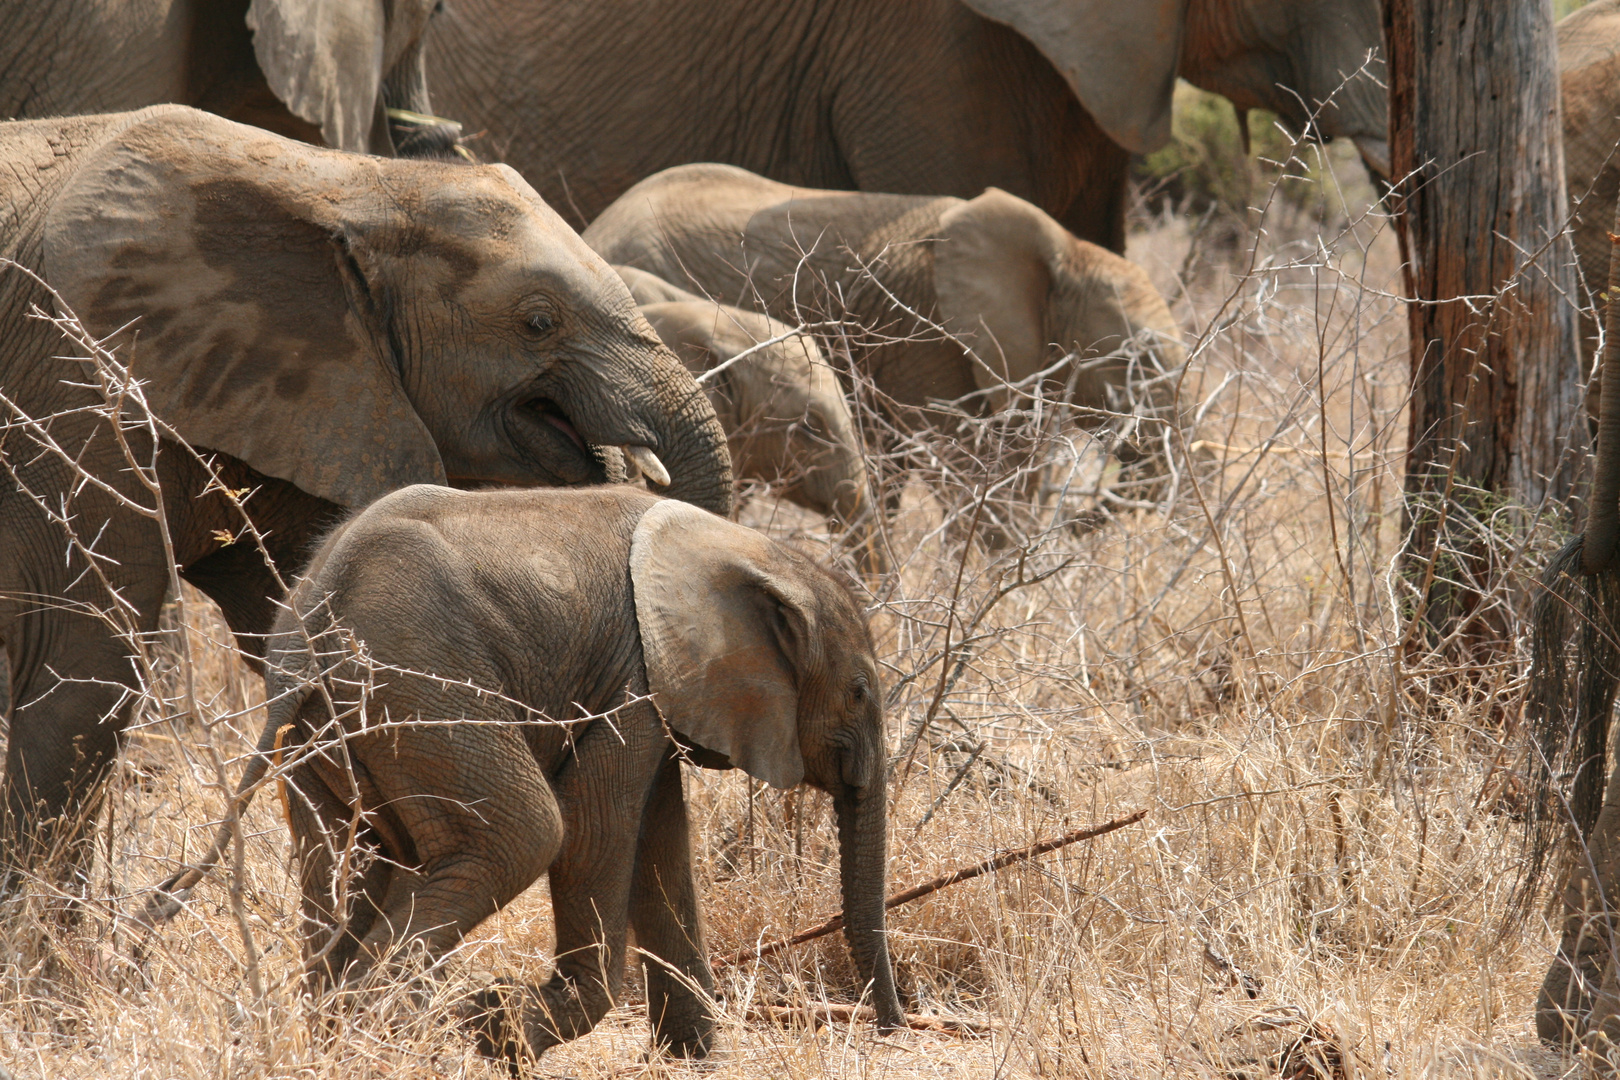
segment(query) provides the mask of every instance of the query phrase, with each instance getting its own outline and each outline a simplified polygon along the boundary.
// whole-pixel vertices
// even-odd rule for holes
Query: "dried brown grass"
[[[1563,1060],[1534,1046],[1530,1006],[1553,946],[1542,905],[1515,916],[1521,827],[1513,820],[1520,668],[1457,674],[1395,662],[1405,614],[1395,576],[1407,359],[1393,237],[1375,215],[1315,226],[1308,233],[1272,216],[1256,257],[1183,267],[1191,239],[1180,222],[1152,223],[1132,243],[1200,342],[1182,392],[1212,459],[1157,509],[1121,509],[1105,528],[1080,535],[1061,523],[1092,499],[1048,507],[1056,523],[1024,552],[1024,574],[1052,576],[1008,591],[975,626],[970,619],[1017,574],[1019,553],[966,541],[972,498],[954,499],[955,529],[936,490],[913,485],[888,536],[898,571],[873,592],[873,623],[887,670],[894,765],[891,880],[896,889],[1047,835],[1147,807],[1143,824],[932,896],[892,915],[893,950],[912,1009],[987,1022],[983,1040],[911,1032],[878,1039],[865,1025],[807,1028],[744,1020],[750,1006],[849,1002],[854,977],[838,937],[725,971],[721,1052],[709,1067],[650,1060],[635,988],[594,1034],[547,1054],[537,1075],[1226,1077],[1559,1076]],[[10,905],[0,967],[0,1060],[16,1077],[224,1077],[500,1076],[449,1020],[445,1003],[497,972],[539,981],[549,972],[550,921],[542,886],[484,924],[434,982],[375,995],[359,1010],[317,1010],[299,997],[287,836],[273,797],[249,811],[245,898],[266,996],[251,994],[246,950],[219,879],[201,887],[185,915],[147,940],[114,915],[206,842],[225,802],[198,742],[212,742],[241,762],[258,731],[258,683],[230,653],[220,620],[195,602],[200,718],[171,724],[162,692],[151,695],[112,785],[88,902],[76,927],[57,926],[39,889]],[[798,929],[837,909],[836,840],[822,795],[763,791],[739,774],[688,772],[712,954]],[[820,520],[767,498],[753,499],[744,520],[807,546],[837,549]],[[1507,514],[1502,541],[1532,571],[1548,530]],[[985,479],[959,476],[959,497]],[[1364,211],[1366,192],[1341,200]]]

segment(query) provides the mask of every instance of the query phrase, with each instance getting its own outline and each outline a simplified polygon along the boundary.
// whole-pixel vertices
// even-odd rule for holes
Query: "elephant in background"
[[[1387,109],[1382,60],[1352,79],[1382,42],[1379,0],[775,0],[676,0],[651,6],[631,0],[456,0],[436,22],[428,66],[436,100],[448,114],[473,118],[489,132],[486,150],[518,168],[545,197],[582,227],[638,180],[668,167],[695,162],[726,162],[797,187],[973,197],[992,186],[1033,202],[1077,236],[1123,253],[1129,154],[1150,152],[1168,141],[1172,90],[1177,76],[1227,97],[1239,111],[1268,108],[1299,132],[1313,120],[1317,138],[1353,137],[1375,170],[1388,171]]]
[[[767,316],[710,301],[633,267],[616,267],[648,322],[695,376],[729,363],[705,389],[728,438],[734,478],[763,481],[788,500],[827,517],[841,527],[858,527],[858,556],[867,572],[882,572],[881,538],[874,528],[862,447],[839,381],[810,333],[794,334],[791,328]],[[737,362],[733,359],[751,348],[759,350]]]
[[[13,0],[0,9],[0,119],[30,119],[131,110],[162,103],[186,104],[300,140],[346,150],[386,155],[442,157],[455,147],[458,127],[432,119],[424,63],[427,29],[442,0],[72,0]]]
[[[297,758],[286,770],[287,806],[300,866],[307,953],[316,983],[354,985],[410,947],[431,963],[544,874],[549,875],[556,930],[555,972],[545,985],[496,987],[480,994],[472,1011],[483,1050],[518,1062],[591,1030],[620,994],[629,926],[642,950],[654,1042],[683,1055],[704,1056],[713,1042],[712,982],[694,884],[679,759],[743,771],[781,789],[805,781],[831,794],[838,824],[845,935],[882,1027],[903,1025],[885,941],[886,751],[879,671],[863,614],[845,585],[804,555],[700,509],[623,487],[583,491],[455,491],[421,484],[386,496],[341,527],[322,546],[276,627],[267,679],[268,721],[237,798],[248,799],[275,755]],[[201,865],[164,882],[149,916],[178,910],[162,898],[194,886],[232,840],[226,827]],[[337,878],[358,808],[364,861],[344,902]],[[359,732],[362,688],[373,681],[368,662],[387,668],[364,705],[376,730]]]
[[[848,317],[880,337],[855,350],[854,366],[871,380],[893,423],[904,429],[949,425],[937,403],[956,402],[985,417],[1024,404],[1019,396],[1035,380],[1050,400],[1064,396],[1094,426],[1132,411],[1126,395],[1129,375],[1170,370],[1184,362],[1179,326],[1145,272],[1119,255],[1075,237],[1036,206],[994,188],[972,199],[796,189],[727,165],[690,165],[664,171],[633,187],[584,232],[585,241],[610,261],[685,282],[724,302],[759,308],[788,323]],[[1155,410],[1169,407],[1164,383],[1150,393]],[[1138,363],[1126,354],[1133,344],[1146,354]]]
[[[366,157],[313,147],[181,106],[160,106],[128,114],[0,124],[0,255],[36,270],[98,337],[122,330],[109,344],[138,374],[155,415],[218,466],[218,485],[198,457],[165,437],[157,461],[179,573],[218,603],[245,651],[258,656],[277,609],[278,577],[303,567],[315,538],[343,512],[410,483],[554,485],[596,483],[623,475],[619,446],[670,494],[724,514],[732,497],[726,437],[700,387],[639,314],[621,279],[509,168]],[[153,632],[172,571],[158,523],[120,508],[117,497],[149,501],[96,410],[104,404],[81,364],[58,360],[65,343],[52,325],[26,316],[31,304],[50,312],[57,301],[14,269],[0,276],[0,385],[19,411],[49,421],[58,446],[118,495],[78,484],[72,467],[12,427],[0,455],[0,640],[10,661],[13,706],[4,781],[5,861],[25,864],[78,835],[74,823],[116,752],[136,676],[127,639],[94,615],[116,589],[133,633]],[[53,517],[68,502],[75,530],[99,553],[100,586]],[[268,550],[243,537],[242,515],[222,488],[249,491],[244,508]],[[155,451],[139,429],[127,433],[141,462]]]
[[[1620,192],[1620,37],[1620,0],[1596,0],[1557,22],[1556,30],[1561,89],[1561,107],[1567,190],[1575,211],[1573,241],[1582,276],[1590,292],[1599,293],[1607,277],[1610,243],[1607,236]],[[1596,358],[1598,327],[1591,315],[1582,315],[1581,340],[1583,360],[1588,368]],[[1597,406],[1595,394],[1588,401],[1595,417]]]

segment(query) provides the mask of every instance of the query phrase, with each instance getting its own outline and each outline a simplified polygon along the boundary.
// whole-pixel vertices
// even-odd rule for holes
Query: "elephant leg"
[[[705,1057],[712,1048],[715,1020],[710,1003],[714,994],[713,974],[709,966],[692,870],[690,841],[679,760],[672,747],[659,769],[647,807],[638,844],[631,895],[630,918],[638,945],[652,955],[644,959],[649,1017],[655,1044],[683,1057]]]
[[[380,838],[370,829],[352,830],[353,811],[308,768],[299,768],[286,781],[286,805],[299,873],[307,979],[316,993],[343,982],[345,974],[356,959],[362,938],[371,930],[391,877],[395,864],[379,856]]]
[[[1586,1029],[1610,1031],[1609,1039],[1620,1042],[1620,998],[1612,987],[1616,981],[1614,912],[1620,904],[1620,767],[1611,773],[1600,814],[1564,890],[1565,919],[1559,948],[1542,985],[1536,1008],[1537,1035],[1545,1042],[1562,1045],[1581,1037]]]
[[[538,1057],[548,1048],[588,1033],[616,1002],[622,984],[635,853],[647,800],[669,744],[650,708],[640,705],[620,710],[615,722],[597,721],[580,737],[572,760],[554,781],[569,825],[561,852],[549,873],[556,932],[555,971],[541,987],[492,988],[477,995],[473,1019],[482,1052],[517,1062]]]
[[[52,863],[69,874],[83,870],[91,854],[86,826],[97,810],[100,784],[117,755],[139,680],[126,643],[105,624],[91,617],[46,611],[31,613],[20,620],[22,632],[8,635],[12,700],[4,784],[4,858],[11,867],[30,868]],[[162,582],[139,581],[124,589],[124,598],[136,607],[137,633],[155,630],[163,592]]]
[[[460,943],[465,934],[524,891],[552,864],[564,840],[563,819],[549,782],[508,717],[487,715],[487,702],[480,702],[487,723],[431,725],[414,730],[409,737],[386,735],[365,739],[357,754],[363,765],[360,787],[370,823],[378,836],[378,862],[392,865],[367,928],[362,933],[343,978],[356,985],[377,967],[433,962]],[[446,710],[445,715],[480,717],[470,706]],[[404,709],[392,708],[393,715],[409,715]]]

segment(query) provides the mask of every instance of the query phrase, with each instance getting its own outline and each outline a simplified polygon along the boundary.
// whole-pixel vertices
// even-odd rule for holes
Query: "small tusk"
[[[659,486],[666,487],[670,485],[671,479],[663,464],[650,448],[642,445],[624,445],[622,450],[637,466],[645,476]]]

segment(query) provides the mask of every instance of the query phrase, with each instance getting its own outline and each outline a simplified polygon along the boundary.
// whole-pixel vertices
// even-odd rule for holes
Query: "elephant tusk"
[[[660,487],[670,486],[671,479],[664,465],[650,448],[642,445],[626,445],[621,448],[626,456],[635,463],[642,473]]]

